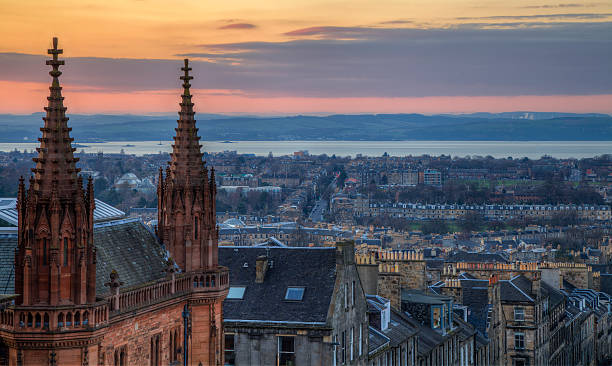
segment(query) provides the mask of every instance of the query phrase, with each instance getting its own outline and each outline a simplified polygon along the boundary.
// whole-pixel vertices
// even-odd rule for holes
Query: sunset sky
[[[16,1],[0,0],[0,113],[29,113],[42,111],[50,79],[44,60],[53,36],[58,36],[66,61],[61,80],[70,113],[172,113],[178,109],[181,59],[188,57],[193,61],[193,84],[197,112],[241,114],[410,113],[458,113],[482,111],[496,112],[517,110],[612,113],[612,1],[482,0],[361,0],[339,1],[296,0],[268,1],[226,0],[168,1],[132,0]]]

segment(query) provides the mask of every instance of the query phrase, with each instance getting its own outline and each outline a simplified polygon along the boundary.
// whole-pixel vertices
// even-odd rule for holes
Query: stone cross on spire
[[[189,81],[193,79],[193,76],[190,76],[189,73],[192,69],[189,65],[189,61],[188,59],[184,59],[184,67],[181,68],[182,71],[184,71],[184,76],[179,77],[181,78],[179,79],[185,81],[183,82],[184,94],[182,95],[189,96],[190,96],[190,92],[189,89],[191,85]]]
[[[63,66],[65,64],[64,60],[59,60],[58,57],[61,54],[63,54],[63,49],[58,49],[58,38],[54,36],[53,41],[53,48],[47,50],[48,54],[52,55],[52,59],[46,61],[46,65],[51,65],[53,69],[49,73],[53,78],[53,86],[59,86],[59,82],[58,77],[63,73],[59,70],[59,66]]]

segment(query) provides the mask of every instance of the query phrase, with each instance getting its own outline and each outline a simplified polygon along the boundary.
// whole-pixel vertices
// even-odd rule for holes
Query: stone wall
[[[378,264],[357,264],[359,276],[363,289],[366,294],[377,294]]]
[[[183,325],[182,314],[184,302],[180,301],[167,306],[135,316],[128,315],[123,319],[119,319],[110,325],[102,343],[102,349],[103,365],[114,366],[114,351],[126,346],[128,365],[150,365],[150,343],[151,337],[157,334],[161,335],[160,354],[161,365],[170,364],[170,331],[178,330],[181,350],[183,346]]]
[[[339,343],[342,343],[341,337],[344,331],[346,335],[346,365],[367,365],[368,335],[367,303],[355,261],[355,255],[354,244],[351,242],[344,243],[338,243],[337,250],[336,279],[332,302],[328,316],[328,321],[333,330],[332,339],[337,338]],[[349,339],[352,331],[353,337],[354,353],[354,359],[350,361],[350,351],[348,348],[351,343]],[[361,327],[361,355],[359,355],[359,330]],[[336,358],[341,355],[340,347],[336,347]],[[354,296],[352,296],[353,289],[354,287]],[[345,301],[345,297],[349,297]],[[354,297],[354,304],[352,299]]]
[[[387,299],[390,300],[391,306],[396,309],[400,309],[401,305],[401,276],[399,273],[391,272],[379,272],[378,277],[378,281],[377,286],[378,290],[378,295]]]
[[[332,365],[332,349],[330,332],[323,330],[292,329],[275,327],[260,327],[256,328],[248,327],[235,327],[230,325],[225,327],[225,334],[230,335],[234,334],[236,357],[235,362],[236,366],[256,366],[273,365],[277,364],[278,335],[295,336],[296,365],[315,366]]]

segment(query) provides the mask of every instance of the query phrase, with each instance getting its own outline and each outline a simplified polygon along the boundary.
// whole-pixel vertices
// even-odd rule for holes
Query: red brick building
[[[161,242],[139,222],[126,220],[94,225],[93,213],[95,206],[92,180],[84,186],[77,167],[61,91],[59,66],[65,63],[57,58],[61,52],[54,37],[53,48],[49,50],[52,81],[36,163],[28,188],[21,178],[18,194],[18,230],[14,266],[14,295],[0,296],[0,361],[13,365],[157,365],[177,364],[202,365],[223,365],[222,302],[228,291],[229,277],[227,268],[218,265],[217,233],[214,202],[216,191],[213,171],[210,176],[202,161],[190,92],[190,69],[185,59],[182,100],[172,157],[165,178],[160,171],[159,200],[159,235]]]

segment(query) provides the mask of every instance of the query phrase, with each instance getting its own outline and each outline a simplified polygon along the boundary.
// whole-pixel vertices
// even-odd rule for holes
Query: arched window
[[[64,315],[63,313],[59,313],[58,316],[58,327],[60,327],[60,328],[64,326]]]
[[[66,321],[65,326],[68,327],[72,326],[72,315],[71,313],[67,313],[66,317]]]
[[[67,266],[68,264],[68,238],[66,237],[64,237],[64,241],[63,246],[64,244],[63,250],[64,262],[64,266]]]
[[[27,320],[27,327],[32,327],[33,323],[33,317],[31,313],[28,313]]]
[[[194,237],[196,241],[198,238],[199,227],[198,224],[198,218],[199,217],[195,216],[194,221]]]
[[[89,325],[88,324],[89,318],[88,320],[89,315],[88,311],[85,311],[83,315],[83,325],[85,326]]]
[[[76,326],[80,326],[80,312],[76,312],[74,318],[74,325]]]
[[[49,314],[47,313],[45,313],[43,319],[43,328],[48,329],[49,327]]]
[[[37,313],[35,317],[35,328],[40,328],[41,326],[41,318],[40,314]]]
[[[47,238],[43,238],[43,249],[42,247],[43,255],[43,265],[47,265]]]

